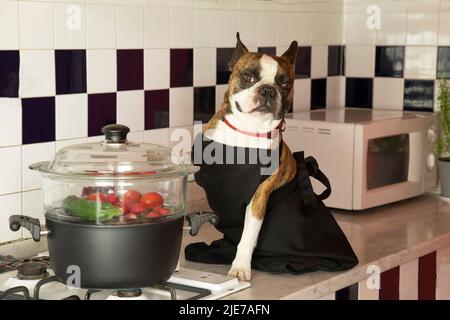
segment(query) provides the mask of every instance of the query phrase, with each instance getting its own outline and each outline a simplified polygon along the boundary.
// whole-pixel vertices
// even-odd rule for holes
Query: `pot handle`
[[[198,211],[200,212],[191,213],[186,215],[186,220],[188,221],[189,225],[190,226],[185,229],[189,230],[191,236],[194,236],[198,234],[200,228],[204,223],[208,222],[212,224],[213,225],[217,225],[219,222],[219,216],[216,214],[212,212],[208,211]]]
[[[40,241],[41,234],[45,234],[45,230],[41,232],[41,228],[40,224],[39,219],[34,218],[26,216],[18,215],[12,215],[9,219],[9,225],[11,230],[13,231],[17,231],[22,227],[28,229],[32,235],[34,241]]]

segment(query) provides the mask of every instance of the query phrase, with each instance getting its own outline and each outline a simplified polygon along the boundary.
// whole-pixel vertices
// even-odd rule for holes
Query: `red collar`
[[[222,120],[227,126],[236,131],[242,134],[254,137],[266,138],[269,139],[276,138],[278,131],[284,132],[285,128],[284,127],[285,122],[284,118],[282,119],[277,127],[271,131],[262,133],[252,132],[242,130],[234,126],[224,117],[223,116]]]

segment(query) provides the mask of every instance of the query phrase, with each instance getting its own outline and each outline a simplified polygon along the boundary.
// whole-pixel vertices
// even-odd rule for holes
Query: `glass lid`
[[[127,134],[131,131],[128,127],[118,124],[113,124],[102,127],[102,132],[105,136],[105,140],[101,142],[86,143],[69,146],[62,149],[57,152],[52,162],[42,162],[31,165],[30,168],[44,173],[70,177],[93,178],[99,178],[103,177],[112,178],[116,177],[125,178],[142,178],[157,177],[182,173],[187,174],[195,172],[195,167],[182,163],[179,157],[173,154],[171,149],[160,145],[147,143],[135,143],[127,141]]]

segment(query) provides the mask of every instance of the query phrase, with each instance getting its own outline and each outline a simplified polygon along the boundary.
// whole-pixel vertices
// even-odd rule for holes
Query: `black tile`
[[[335,294],[335,300],[358,300],[358,283],[356,283],[354,284],[336,291]]]
[[[165,128],[169,127],[169,89],[165,89],[161,90],[157,90],[145,91],[145,130],[160,128]]]
[[[450,79],[450,47],[440,47],[439,46],[438,51],[437,73],[437,74],[439,78],[443,76],[448,79]]]
[[[404,51],[405,51],[403,46],[376,46],[375,76],[380,77],[394,77],[401,78],[403,77],[404,63]]]
[[[102,135],[101,128],[106,125],[116,123],[116,93],[104,93],[100,94],[88,94],[88,136],[93,136]]]
[[[194,88],[194,121],[201,121],[204,123],[208,122],[215,113],[215,86],[211,86],[209,87],[198,87]]]
[[[216,83],[219,84],[227,84],[229,80],[230,74],[228,67],[229,62],[230,62],[235,49],[233,48],[217,48],[216,57]]]
[[[326,78],[322,78],[324,79],[312,79],[311,82],[311,108],[312,110],[317,109],[321,109],[326,107],[326,98],[327,86],[327,82]]]
[[[261,53],[273,55],[276,55],[276,47],[258,47],[258,52]]]
[[[309,46],[305,46],[303,47],[299,47],[298,53],[297,55],[295,71],[296,74],[296,78],[310,78],[311,74],[311,47]]]
[[[193,49],[170,49],[170,87],[185,87],[193,85]]]
[[[351,107],[372,108],[373,88],[373,78],[346,78],[346,106]]]
[[[22,99],[22,143],[26,144],[55,141],[55,97],[41,97],[39,98],[30,98]]]
[[[18,97],[19,81],[19,74],[20,56],[18,50],[13,50],[9,51],[0,51],[0,97]]]
[[[117,91],[134,90],[142,90],[144,83],[144,62],[143,55],[144,51],[140,49],[134,49],[130,50],[117,50]]]
[[[82,93],[86,92],[86,50],[55,50],[55,72],[56,94],[63,94]]]
[[[415,111],[433,111],[434,101],[434,80],[405,80],[404,95],[404,110]]]
[[[344,75],[345,52],[345,47],[343,46],[328,46],[328,76],[335,76]]]

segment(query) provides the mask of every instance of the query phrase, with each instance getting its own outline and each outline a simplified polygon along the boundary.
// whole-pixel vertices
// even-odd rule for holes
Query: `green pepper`
[[[109,203],[103,203],[95,201],[91,201],[74,196],[69,196],[63,200],[63,208],[73,215],[89,220],[109,220],[113,218],[122,214],[121,210],[113,205]]]

